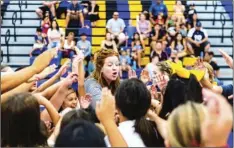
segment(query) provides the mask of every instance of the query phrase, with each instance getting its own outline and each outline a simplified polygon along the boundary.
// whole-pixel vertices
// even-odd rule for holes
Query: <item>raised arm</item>
[[[47,88],[54,84],[54,82],[60,78],[62,74],[63,75],[66,71],[68,66],[68,64],[70,60],[67,60],[56,74],[51,78],[40,86],[39,86],[35,92],[41,92],[45,90]]]
[[[233,69],[233,61],[232,57],[231,57],[225,52],[221,49],[219,49],[219,51],[222,55],[229,67]]]
[[[61,85],[63,82],[64,81],[60,81],[54,84],[48,88],[41,92],[42,96],[43,96],[48,99],[50,100],[50,99],[55,93]]]
[[[84,97],[86,93],[85,90],[84,85],[85,73],[83,63],[84,56],[82,52],[80,52],[75,58],[75,60],[74,58],[72,65],[73,63],[72,71],[76,73],[78,76],[78,92],[79,96],[83,96]]]
[[[17,93],[28,92],[30,89],[35,83],[35,80],[34,82],[26,83],[24,83],[13,89],[7,92],[6,92],[2,95],[1,96],[1,103],[5,103],[3,102],[7,101],[8,98],[13,95]]]
[[[52,122],[56,125],[60,118],[60,117],[57,110],[55,108],[50,102],[51,101],[49,101],[44,97],[40,94],[34,94],[34,95],[37,99],[40,105],[46,106],[45,107],[49,115],[52,120]],[[43,115],[43,113],[41,113],[41,119],[44,121],[46,121],[46,119]]]
[[[76,82],[77,80],[77,76],[73,73],[71,73],[65,80],[64,78],[63,84],[62,82],[61,86],[56,92],[50,100],[50,103],[54,106],[57,111],[59,110],[63,103],[65,98],[66,98],[67,94],[69,94],[69,88],[71,87],[72,83]],[[47,110],[44,110],[41,114],[41,115],[46,121],[50,121],[51,119],[49,115]]]
[[[10,73],[6,75],[1,76],[1,92],[3,93],[8,91],[16,87],[25,82],[29,79],[35,74],[40,73],[44,68],[48,66],[51,60],[54,56],[56,52],[55,52],[54,48],[53,50],[49,50],[43,53],[37,57],[32,65],[19,71],[12,73]]]

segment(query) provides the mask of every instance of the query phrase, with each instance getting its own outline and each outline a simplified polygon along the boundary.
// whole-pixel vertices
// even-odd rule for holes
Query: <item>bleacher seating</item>
[[[211,44],[211,49],[215,54],[215,58],[218,62],[221,67],[221,79],[229,83],[232,79],[232,75],[227,68],[227,65],[224,63],[220,54],[217,50],[219,48],[223,48],[227,53],[232,54],[232,40],[231,42],[232,21],[229,14],[232,14],[232,10],[230,9],[230,5],[226,3],[217,2],[216,11],[215,15],[216,15],[215,25],[213,25],[214,6],[212,1],[204,2],[206,1],[194,1],[196,8],[198,12],[198,18],[202,21],[203,27],[207,30]],[[124,0],[117,0],[115,1],[97,1],[100,8],[100,14],[99,12],[100,19],[97,23],[97,27],[88,29],[79,29],[79,33],[86,32],[89,36],[88,40],[90,40],[92,44],[92,54],[100,49],[100,45],[101,41],[105,38],[106,30],[105,28],[107,20],[111,18],[114,11],[118,11],[120,15],[120,18],[124,19],[127,27],[128,21],[132,19],[133,26],[136,26],[136,16],[143,10],[147,10],[150,6],[151,2],[143,0],[128,1]],[[32,47],[34,41],[33,37],[35,33],[36,28],[39,27],[40,20],[35,13],[35,9],[42,5],[40,1],[28,1],[28,7],[22,10],[23,21],[21,25],[18,17],[16,24],[16,31],[17,41],[15,43],[12,36],[9,42],[10,56],[10,61],[9,65],[14,67],[18,67],[24,65],[28,65],[29,61],[28,54]],[[6,12],[1,31],[2,32],[1,39],[2,50],[4,51],[4,55],[6,55],[6,46],[4,38],[5,37],[5,33],[9,28],[13,37],[13,30],[12,22],[11,18],[14,11],[19,11],[18,4],[16,1],[11,1]],[[145,57],[142,58],[142,65],[146,65],[149,61],[150,50],[148,41],[146,41]],[[222,24],[220,18],[221,13],[225,14],[226,22],[224,28],[224,42],[222,43],[220,42],[221,40],[220,36],[222,32]],[[172,14],[175,1],[164,1],[168,8],[169,14]],[[63,14],[61,19],[58,19],[59,26],[64,29],[65,23],[65,19]],[[87,25],[91,22],[85,21]],[[6,61],[6,57],[4,57],[4,61]],[[207,10],[204,8],[207,7]]]

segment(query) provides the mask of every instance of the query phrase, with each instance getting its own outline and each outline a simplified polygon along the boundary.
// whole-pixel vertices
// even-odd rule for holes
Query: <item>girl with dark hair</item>
[[[202,93],[202,89],[200,83],[198,82],[196,77],[192,74],[190,74],[190,76],[188,79],[179,77],[177,74],[173,74],[170,79],[170,80],[167,85],[165,92],[161,111],[159,115],[161,117],[165,119],[166,119],[171,112],[178,106],[187,102],[188,101],[193,101],[198,103],[202,103],[203,102]]]
[[[49,41],[49,45],[48,46],[49,50],[51,48],[60,47],[60,42],[62,37],[64,37],[64,33],[59,26],[56,20],[53,20],[51,24],[50,28],[47,33]]]
[[[39,105],[41,105],[45,106],[54,122],[55,125],[59,119],[59,114],[58,116],[57,112],[53,106],[47,99],[41,96],[37,95],[33,96],[31,94],[25,93],[21,93],[23,94],[16,94],[8,99],[7,101],[1,104],[1,122],[2,120],[1,127],[1,146],[4,147],[30,147],[43,146],[43,147],[47,145],[46,141],[47,139],[46,135],[43,134],[43,131],[41,125],[40,114],[40,110]]]
[[[181,33],[177,33],[175,36],[175,40],[171,43],[171,48],[172,50],[176,50],[179,55],[184,55],[184,57],[187,53],[187,46],[186,41],[182,35]]]
[[[142,41],[139,33],[134,33],[133,38],[131,45],[132,48],[131,55],[134,60],[137,61],[137,65],[140,69],[141,65],[141,57],[145,56],[144,55],[144,53],[145,45],[143,39]]]
[[[64,115],[60,120],[56,126],[53,132],[47,141],[49,146],[52,147],[54,147],[55,143],[57,137],[64,128],[68,125],[69,125],[69,123],[81,120],[85,120],[90,122],[95,123],[95,122],[97,119],[95,113],[92,113],[91,111],[84,109],[80,109],[78,110],[74,110],[70,111],[65,114]]]
[[[115,95],[116,108],[119,116],[119,126],[118,128],[124,139],[129,147],[143,147],[148,146],[146,147],[164,146],[162,137],[161,136],[157,131],[156,127],[150,121],[146,120],[145,116],[151,105],[151,95],[150,93],[143,82],[137,79],[130,79],[122,82],[118,88]],[[109,145],[108,142],[107,140],[107,145]]]
[[[70,122],[61,132],[56,140],[55,148],[56,147],[105,147],[104,136],[105,136],[103,132],[96,126],[90,122],[83,120],[78,120],[76,121]]]

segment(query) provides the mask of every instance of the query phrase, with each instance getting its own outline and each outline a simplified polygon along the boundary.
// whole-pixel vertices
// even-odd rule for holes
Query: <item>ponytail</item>
[[[135,127],[135,132],[137,132],[140,136],[144,143],[147,147],[164,147],[164,141],[162,137],[158,132],[156,127],[154,123],[145,119],[145,117],[141,117],[140,119],[136,119],[134,127]]]

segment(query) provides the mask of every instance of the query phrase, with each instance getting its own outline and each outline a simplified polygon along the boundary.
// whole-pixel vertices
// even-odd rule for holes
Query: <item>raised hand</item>
[[[109,120],[114,121],[115,117],[115,101],[114,97],[111,93],[111,91],[106,88],[103,88],[102,90],[102,94],[101,101],[99,102],[97,102],[96,107],[96,114],[98,118],[104,126]]]
[[[80,104],[81,108],[85,108],[84,109],[88,108],[90,104],[92,101],[92,96],[90,94],[86,94],[85,97],[81,96],[79,102],[80,100]]]
[[[74,56],[72,64],[72,68],[74,72],[78,72],[78,66],[80,62],[84,60],[84,54],[81,52],[79,52],[78,55]]]
[[[129,70],[128,75],[129,79],[133,78],[137,78],[136,72],[133,70]]]
[[[72,84],[77,82],[78,80],[78,75],[75,73],[73,72],[69,74],[63,81],[62,86],[66,88],[70,88],[72,85]]]
[[[206,105],[205,120],[202,125],[201,131],[204,143],[206,147],[221,147],[226,146],[228,138],[232,128],[233,121],[233,117],[232,108],[224,97],[213,92],[207,89],[203,89],[202,91],[204,99]]]
[[[222,55],[229,67],[233,69],[233,59],[225,52],[221,49],[219,49],[219,51]]]

